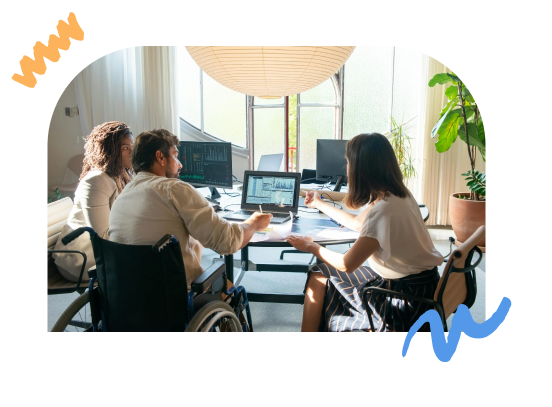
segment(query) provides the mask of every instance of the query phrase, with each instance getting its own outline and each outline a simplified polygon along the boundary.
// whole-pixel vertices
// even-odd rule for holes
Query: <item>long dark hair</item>
[[[400,198],[408,197],[409,193],[403,182],[403,175],[400,170],[393,148],[387,138],[378,133],[370,133],[366,134],[359,134],[349,141],[346,146],[346,157],[349,163],[348,178],[348,185],[349,191],[344,202],[351,208],[358,208],[379,198],[385,198],[387,191]]]
[[[122,141],[125,136],[133,136],[128,126],[121,122],[113,121],[104,123],[95,127],[86,139],[85,146],[85,154],[82,172],[80,177],[81,181],[90,171],[99,170],[104,172],[115,180],[115,181],[120,192],[125,185],[129,183],[132,178],[132,169],[127,169],[122,167],[122,156],[121,149]]]

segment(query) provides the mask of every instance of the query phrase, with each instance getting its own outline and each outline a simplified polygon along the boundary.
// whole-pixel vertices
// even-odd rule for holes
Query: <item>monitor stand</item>
[[[210,197],[206,197],[207,200],[213,203],[219,204],[221,202],[216,199],[220,199],[221,197],[220,193],[219,193],[215,187],[209,187],[210,192],[211,190],[211,195]]]
[[[338,176],[335,186],[333,190],[335,192],[339,192],[344,183],[344,176]]]

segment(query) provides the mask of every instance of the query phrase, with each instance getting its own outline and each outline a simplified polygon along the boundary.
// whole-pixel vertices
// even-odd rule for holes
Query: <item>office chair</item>
[[[446,263],[445,268],[435,291],[433,300],[414,296],[391,290],[374,287],[368,287],[364,288],[362,294],[363,304],[367,312],[372,332],[374,330],[374,326],[372,318],[372,313],[368,303],[368,295],[373,292],[385,294],[389,302],[393,298],[403,298],[418,301],[433,306],[440,316],[443,326],[445,332],[448,332],[446,320],[457,309],[460,304],[464,304],[469,308],[474,304],[477,292],[475,269],[482,260],[482,251],[475,245],[485,236],[485,226],[480,226],[472,236],[451,253]],[[472,263],[474,251],[478,253],[479,257],[475,263]]]
[[[101,239],[92,228],[84,227],[74,231],[63,238],[65,245],[85,232],[90,234],[96,262],[96,270],[90,270],[89,290],[76,299],[62,315],[51,331],[63,331],[71,319],[86,305],[90,305],[91,315],[91,323],[87,330],[98,331],[232,331],[253,330],[246,292],[242,287],[232,287],[228,289],[224,262],[215,263],[191,283],[191,292],[188,292],[183,260],[179,242],[173,235],[166,235],[154,245],[126,245]],[[223,293],[227,296],[223,301]]]

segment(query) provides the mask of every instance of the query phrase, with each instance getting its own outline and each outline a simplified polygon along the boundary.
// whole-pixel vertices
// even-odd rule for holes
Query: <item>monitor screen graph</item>
[[[294,192],[296,185],[296,179],[292,177],[257,176],[253,175],[249,175],[247,193],[245,204],[256,204],[283,207],[292,207],[294,203]]]
[[[191,184],[199,186],[232,188],[232,162],[231,143],[223,142],[203,142],[181,141],[179,147],[179,159],[182,165],[180,172],[180,179]]]

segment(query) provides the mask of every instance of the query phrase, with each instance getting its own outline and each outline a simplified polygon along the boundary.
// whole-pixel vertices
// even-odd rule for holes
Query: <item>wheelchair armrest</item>
[[[191,287],[192,291],[199,293],[204,292],[206,288],[210,286],[225,272],[226,266],[224,262],[215,262],[209,267],[199,276],[192,282]]]
[[[97,235],[94,230],[90,227],[85,226],[85,227],[78,228],[62,238],[61,240],[64,245],[66,245],[78,237],[85,232],[88,231],[90,235],[90,237],[96,236]]]
[[[83,256],[83,262],[79,276],[76,286],[79,287],[82,281],[84,270],[87,261],[87,257],[86,254],[80,251],[72,250],[48,250],[49,255],[50,254],[55,253],[72,253],[79,254]],[[83,233],[85,231],[83,230],[79,235]],[[85,228],[81,228],[77,230],[84,229]],[[87,228],[90,229],[92,228]]]

